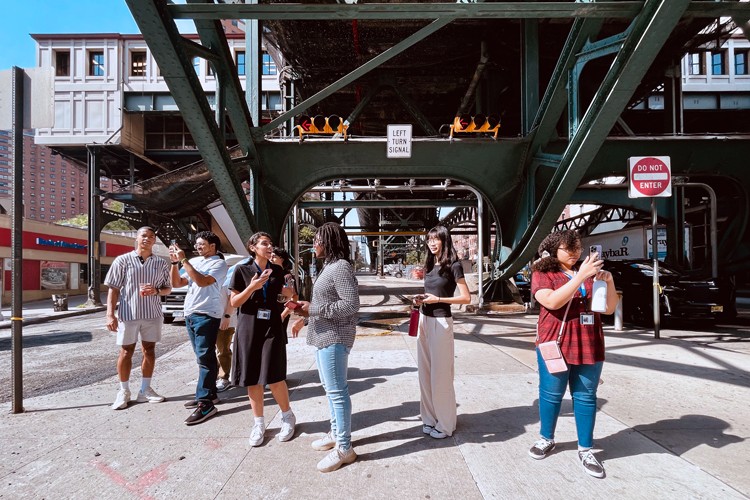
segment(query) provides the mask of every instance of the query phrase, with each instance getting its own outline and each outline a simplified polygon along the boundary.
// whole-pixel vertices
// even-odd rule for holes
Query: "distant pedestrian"
[[[296,302],[299,298],[296,286],[296,281],[294,275],[294,265],[290,255],[286,250],[280,247],[274,247],[270,262],[283,268],[285,274],[284,279],[284,286],[281,293],[285,300]],[[288,326],[293,310],[285,307],[281,314],[284,332],[288,332]],[[298,336],[293,333],[294,337]]]
[[[604,468],[592,452],[598,388],[605,355],[603,331],[600,314],[591,311],[590,302],[594,279],[606,281],[607,287],[606,315],[614,312],[618,299],[611,272],[601,270],[604,263],[596,253],[589,255],[578,265],[582,252],[581,236],[574,230],[565,230],[548,235],[537,249],[541,258],[533,264],[531,293],[540,306],[536,337],[539,384],[540,439],[529,449],[530,456],[540,461],[555,449],[555,429],[567,385],[571,393],[578,440],[578,458],[586,473],[597,478],[605,477]],[[558,354],[561,353],[567,366],[558,367],[565,371],[549,372],[539,345],[556,341]]]
[[[160,295],[168,295],[171,291],[169,276],[169,263],[164,259],[152,254],[152,250],[156,240],[156,234],[151,227],[145,226],[138,229],[135,240],[135,249],[131,252],[117,257],[113,262],[106,276],[104,284],[109,287],[107,299],[107,328],[113,332],[117,332],[117,344],[121,347],[116,367],[121,385],[112,408],[117,410],[126,408],[131,398],[129,379],[132,366],[132,357],[140,334],[143,357],[141,366],[142,382],[136,401],[154,403],[162,402],[166,399],[155,392],[151,385],[155,362],[155,344],[161,340],[163,318]]]
[[[233,358],[233,384],[239,386],[246,387],[254,418],[249,440],[250,446],[258,446],[263,443],[265,436],[264,399],[264,386],[268,386],[282,413],[282,425],[276,439],[283,442],[290,440],[294,435],[296,418],[290,407],[288,387],[286,381],[287,372],[286,335],[282,325],[281,313],[284,308],[277,298],[284,286],[285,272],[281,267],[271,263],[273,244],[269,234],[262,232],[252,234],[247,243],[247,249],[253,259],[250,263],[236,266],[231,286],[230,304],[239,309],[237,332],[235,338]]]
[[[186,326],[196,357],[199,373],[194,401],[188,401],[184,407],[196,409],[185,421],[188,426],[200,423],[215,415],[218,411],[214,404],[218,402],[216,385],[218,373],[218,363],[216,353],[216,344],[218,332],[225,309],[225,303],[222,297],[222,289],[227,273],[227,265],[220,252],[220,240],[213,232],[203,231],[196,234],[195,247],[199,256],[188,260],[183,250],[175,245],[170,246],[170,256],[172,263],[171,280],[173,288],[188,286],[184,306]],[[178,269],[178,264],[182,264],[186,277],[181,276]]]
[[[351,423],[352,407],[347,378],[348,358],[355,339],[357,322],[356,314],[360,306],[358,284],[350,257],[350,244],[344,229],[335,222],[324,223],[317,231],[314,240],[315,257],[324,259],[324,265],[313,286],[311,302],[301,301],[299,311],[308,320],[307,343],[316,348],[316,359],[320,378],[328,400],[331,428],[326,435],[312,443],[313,449],[321,451],[333,450],[316,465],[320,472],[330,472],[355,461],[357,457],[351,442]]]
[[[452,435],[456,428],[457,416],[454,382],[454,334],[451,304],[469,304],[472,300],[464,276],[463,267],[454,249],[450,232],[445,226],[436,226],[429,231],[427,237],[428,250],[426,259],[424,280],[425,294],[417,297],[417,304],[421,306],[418,334],[417,351],[418,371],[420,387],[420,412],[423,424],[422,429],[423,433],[435,439],[443,439]],[[459,296],[454,296],[457,287],[459,291]]]

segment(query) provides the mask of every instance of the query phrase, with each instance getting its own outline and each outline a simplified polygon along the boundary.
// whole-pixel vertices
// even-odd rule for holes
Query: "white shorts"
[[[156,342],[161,341],[163,318],[155,318],[153,319],[122,321],[118,321],[117,340],[117,345],[130,345],[135,344],[138,340],[139,332],[142,342]]]

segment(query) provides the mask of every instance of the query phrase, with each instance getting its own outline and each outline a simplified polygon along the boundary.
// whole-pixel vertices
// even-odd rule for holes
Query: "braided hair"
[[[325,263],[329,263],[341,259],[351,263],[350,254],[350,245],[345,231],[339,224],[332,222],[325,223],[316,231],[315,238],[320,241],[320,245],[324,251],[324,259]]]
[[[532,264],[532,271],[537,272],[559,272],[561,268],[557,255],[558,248],[563,247],[570,249],[581,247],[581,235],[576,231],[571,229],[555,232],[550,234],[540,243],[537,253],[541,257]]]

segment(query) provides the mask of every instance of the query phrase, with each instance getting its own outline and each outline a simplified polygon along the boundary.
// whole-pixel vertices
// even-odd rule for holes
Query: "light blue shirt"
[[[223,284],[226,278],[228,266],[225,261],[217,255],[208,258],[200,257],[190,259],[190,263],[196,271],[204,275],[213,277],[215,281],[211,285],[203,287],[199,286],[188,277],[188,289],[185,300],[184,306],[185,316],[193,314],[204,314],[216,318],[221,318],[224,313],[224,306],[225,302],[222,293]]]

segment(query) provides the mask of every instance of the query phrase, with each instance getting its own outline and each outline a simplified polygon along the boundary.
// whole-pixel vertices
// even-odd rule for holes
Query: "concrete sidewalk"
[[[194,356],[188,343],[158,359],[154,385],[169,400],[160,404],[133,404],[122,412],[109,409],[117,388],[115,379],[24,401],[26,413],[11,416],[4,404],[0,412],[0,498],[430,498],[682,498],[746,498],[750,493],[748,469],[750,422],[747,330],[726,328],[715,332],[662,330],[662,340],[654,340],[649,331],[608,332],[608,347],[595,438],[608,477],[597,480],[585,474],[576,458],[575,430],[569,398],[564,404],[557,435],[558,447],[546,460],[535,461],[526,454],[538,433],[536,365],[533,348],[536,315],[456,316],[456,389],[458,404],[458,429],[452,438],[438,441],[421,434],[415,340],[405,335],[405,309],[397,295],[420,290],[417,283],[406,280],[361,277],[363,310],[368,326],[382,320],[384,327],[361,327],[350,359],[349,376],[353,402],[353,443],[360,459],[329,475],[316,472],[315,465],[324,454],[310,449],[310,442],[328,429],[328,406],[318,380],[313,351],[302,338],[290,339],[288,350],[291,397],[298,424],[295,438],[283,444],[274,439],[280,425],[280,412],[268,392],[266,401],[267,441],[259,448],[247,445],[252,419],[244,389],[235,388],[223,393],[218,416],[192,428],[182,424],[189,413],[182,404],[193,396],[196,371]],[[136,369],[131,383],[140,383]]]
[[[51,299],[27,302],[23,304],[22,309],[23,325],[39,323],[52,319],[58,319],[82,315],[100,311],[106,310],[106,302],[107,292],[101,294],[101,298],[102,306],[86,307],[85,304],[88,299],[88,295],[73,295],[68,298],[68,311],[54,311],[53,303]],[[2,311],[3,318],[0,322],[0,329],[11,327],[12,308],[10,304],[4,304]]]

